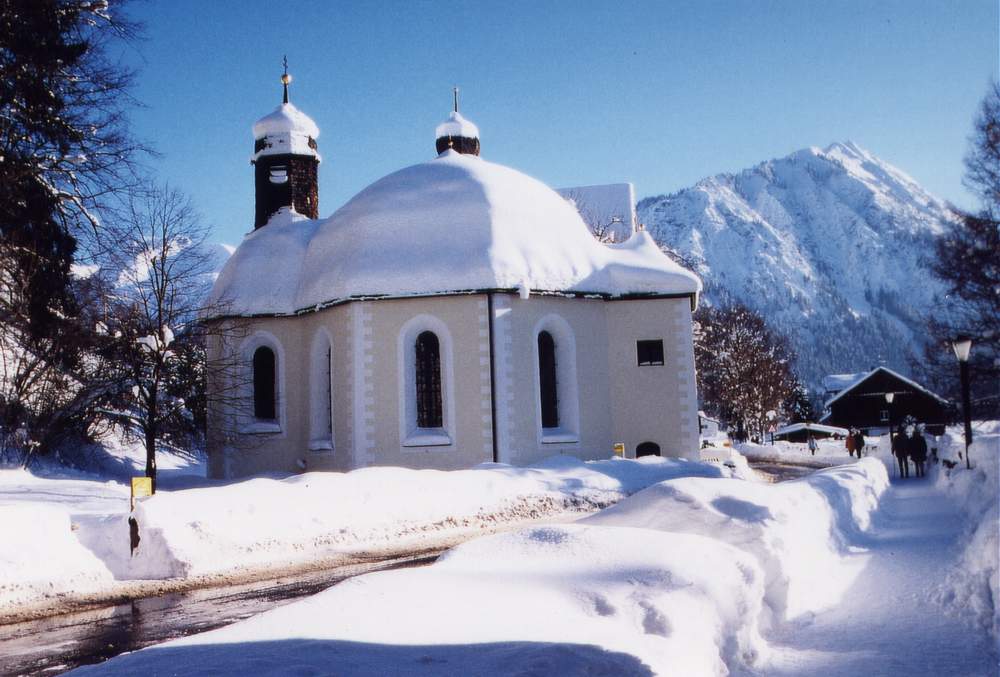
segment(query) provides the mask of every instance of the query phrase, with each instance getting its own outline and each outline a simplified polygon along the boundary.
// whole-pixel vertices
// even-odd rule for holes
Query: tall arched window
[[[311,352],[310,383],[310,450],[316,451],[333,450],[333,438],[332,347],[330,336],[326,330],[320,329],[314,338]]]
[[[262,420],[273,420],[277,419],[276,410],[276,360],[274,352],[268,347],[262,346],[257,348],[253,354],[252,362],[253,378],[253,398],[254,418]]]
[[[559,424],[558,387],[555,343],[551,334],[547,331],[543,331],[538,334],[539,381],[542,422],[542,428],[557,428]]]
[[[418,428],[443,428],[442,405],[441,374],[440,344],[437,336],[432,331],[424,331],[417,336],[415,347],[415,376],[417,423]]]

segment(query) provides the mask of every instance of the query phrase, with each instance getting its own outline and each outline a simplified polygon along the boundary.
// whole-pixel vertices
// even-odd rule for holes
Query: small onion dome
[[[319,159],[316,140],[319,135],[319,129],[313,120],[290,103],[282,103],[273,112],[258,120],[253,126],[253,134],[255,141],[255,149],[254,160],[262,156],[287,154],[306,155],[313,156]]]
[[[436,127],[436,149],[439,155],[450,148],[461,154],[480,155],[479,129],[475,124],[467,120],[458,111],[453,111],[445,121]]]

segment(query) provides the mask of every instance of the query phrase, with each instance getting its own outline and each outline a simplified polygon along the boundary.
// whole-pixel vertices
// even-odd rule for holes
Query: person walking
[[[901,478],[909,478],[907,439],[903,430],[899,430],[892,439],[892,454],[896,457],[899,467]]]
[[[849,456],[853,457],[854,453],[855,447],[856,442],[854,434],[854,430],[852,427],[848,432],[845,443]]]
[[[927,444],[922,432],[916,427],[912,426],[906,429],[909,436],[908,441],[908,445],[909,455],[914,461],[916,477],[925,477],[924,465],[927,457]]]
[[[817,443],[815,439],[812,435],[809,435],[808,440],[808,447],[810,451],[811,455],[815,455],[817,447]]]
[[[860,429],[857,429],[855,435],[855,446],[857,453],[858,458],[860,459],[866,443],[865,437]]]

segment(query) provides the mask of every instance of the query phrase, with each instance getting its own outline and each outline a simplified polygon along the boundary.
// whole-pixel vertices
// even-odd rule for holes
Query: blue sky
[[[805,147],[850,139],[907,172],[937,196],[969,208],[975,202],[961,185],[962,161],[976,108],[999,68],[997,0],[920,1],[680,2],[328,2],[192,1],[134,3],[129,13],[146,24],[146,38],[129,57],[140,71],[135,94],[146,106],[133,114],[137,134],[163,154],[152,164],[161,178],[190,195],[219,240],[236,244],[253,225],[251,124],[280,103],[281,58],[287,53],[294,80],[290,98],[321,127],[320,211],[325,217],[377,177],[434,156],[433,129],[450,111],[452,85],[462,87],[462,112],[480,126],[484,158],[515,167],[553,186],[632,181],[639,197],[673,192],[711,174],[742,169]]]

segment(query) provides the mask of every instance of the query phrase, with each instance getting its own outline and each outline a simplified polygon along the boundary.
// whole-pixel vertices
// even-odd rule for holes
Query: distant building
[[[846,428],[843,428],[813,423],[802,422],[789,425],[776,430],[773,434],[773,439],[799,443],[806,442],[810,436],[816,439],[831,438],[845,438],[849,432]]]
[[[825,404],[826,412],[819,423],[846,428],[855,427],[866,431],[870,434],[881,434],[887,431],[890,425],[900,425],[908,416],[926,425],[930,434],[941,434],[949,418],[950,403],[921,385],[885,367],[879,367],[865,373],[831,375],[823,379],[823,385],[830,397]],[[893,401],[889,404],[886,393],[893,393]]]
[[[665,256],[647,233],[635,230],[630,185],[577,189],[578,206],[535,179],[480,157],[479,129],[455,110],[436,130],[433,159],[392,173],[370,185],[327,218],[319,218],[317,124],[286,100],[284,104],[254,124],[256,223],[221,272],[213,290],[210,325],[217,330],[209,344],[209,364],[232,364],[232,369],[209,379],[208,469],[212,477],[235,477],[272,471],[345,470],[376,465],[452,469],[493,461],[524,465],[558,453],[589,459],[609,456],[614,442],[624,443],[627,457],[651,454],[698,458],[698,429],[692,325],[701,280]],[[612,245],[593,238],[579,212],[585,203],[623,228]]]

